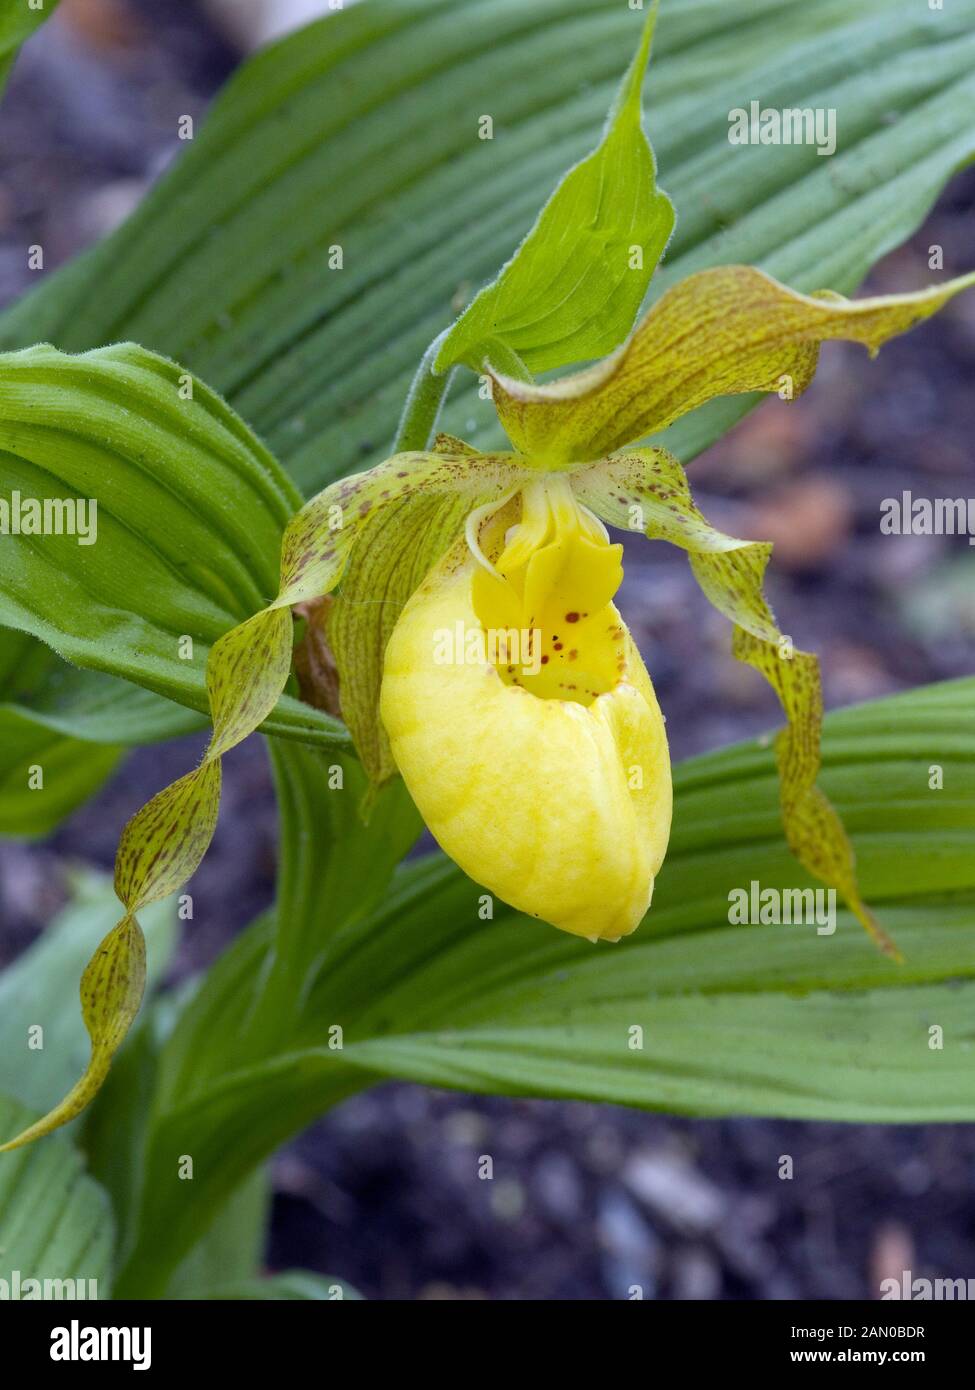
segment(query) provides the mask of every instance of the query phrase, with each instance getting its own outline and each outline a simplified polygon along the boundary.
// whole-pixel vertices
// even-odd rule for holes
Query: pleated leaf
[[[21,1299],[104,1299],[110,1295],[115,1222],[104,1190],[85,1173],[81,1155],[66,1141],[60,1138],[41,1150],[24,1151],[0,1160],[0,1277],[12,1298],[15,1285]],[[31,1112],[9,1097],[0,1095],[0,1141],[25,1126],[31,1120]]]
[[[596,948],[495,905],[493,921],[482,917],[482,889],[437,855],[400,869],[383,903],[357,912],[353,883],[368,883],[371,895],[399,853],[386,821],[364,833],[353,810],[363,783],[329,792],[312,750],[289,744],[281,787],[290,864],[277,930],[298,933],[287,949],[302,961],[299,986],[278,996],[276,1040],[265,1024],[250,1033],[274,956],[275,922],[265,917],[236,940],[180,1020],[166,1046],[136,1243],[119,1288],[134,1297],[159,1288],[213,1213],[252,1167],[325,1108],[382,1078],[399,1077],[466,1090],[588,1099],[691,1114],[761,1114],[830,1120],[922,1122],[975,1120],[975,859],[971,851],[975,822],[975,680],[933,687],[826,716],[822,781],[856,848],[860,885],[903,951],[902,965],[878,953],[841,904],[835,935],[818,935],[815,924],[736,926],[729,922],[729,894],[751,887],[814,890],[783,841],[775,757],[763,739],[697,758],[675,769],[675,831],[646,922],[622,943]],[[198,1156],[197,1179],[177,1189],[169,1155],[188,1150]],[[943,769],[943,789],[931,790],[929,767],[936,760]],[[383,793],[395,808],[401,783]]]
[[[267,602],[277,590],[278,557],[284,526],[300,500],[267,451],[225,403],[177,365],[132,344],[119,344],[74,357],[45,346],[0,356],[0,447],[2,454],[2,498],[9,510],[11,531],[0,548],[0,622],[36,635],[73,663],[117,675],[199,712],[208,710],[204,671],[209,648],[223,632]],[[337,722],[287,696],[267,727],[283,734],[341,745],[347,737]],[[58,525],[61,533],[36,534],[35,517],[50,531]]]

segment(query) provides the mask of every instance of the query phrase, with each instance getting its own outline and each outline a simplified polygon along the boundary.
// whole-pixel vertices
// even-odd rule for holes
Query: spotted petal
[[[447,436],[439,436],[433,452],[447,459],[465,458],[470,464],[459,474],[452,464],[443,471],[431,469],[426,484],[391,501],[366,518],[342,578],[340,591],[327,623],[328,638],[339,668],[341,712],[374,788],[395,775],[396,767],[379,713],[384,654],[392,631],[406,602],[457,537],[463,533],[467,516],[475,509],[501,497],[527,475],[507,456],[486,456]]]
[[[789,724],[775,739],[782,815],[786,837],[793,854],[809,872],[839,892],[873,939],[887,954],[896,955],[896,949],[859,894],[853,850],[837,813],[817,786],[823,706],[818,660],[814,654],[800,651],[779,630],[762,591],[763,576],[771,551],[771,544],[739,540],[714,530],[695,506],[685,474],[678,460],[661,448],[625,452],[572,476],[576,494],[608,523],[674,543],[687,551],[693,572],[708,599],[734,623],[733,654],[754,667],[769,681],[781,701]]]
[[[828,292],[812,296],[798,293],[751,266],[726,266],[691,275],[664,294],[618,351],[591,368],[546,385],[536,385],[497,373],[494,377],[494,400],[502,423],[516,448],[551,466],[598,459],[663,429],[684,414],[715,397],[754,391],[781,391],[797,397],[811,381],[817,365],[819,344],[831,338],[861,342],[874,354],[883,343],[936,312],[958,292],[975,284],[975,273],[920,292],[851,301]]]

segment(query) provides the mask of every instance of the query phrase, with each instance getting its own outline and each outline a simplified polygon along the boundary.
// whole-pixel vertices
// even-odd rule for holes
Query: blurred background
[[[975,1126],[870,1127],[743,1120],[683,1120],[591,1105],[472,1098],[389,1084],[348,1102],[273,1160],[275,1196],[268,1268],[302,1266],[340,1275],[374,1298],[619,1298],[636,1282],[649,1298],[871,1298],[886,1276],[975,1277]],[[870,362],[860,348],[827,346],[814,387],[787,410],[758,410],[692,467],[697,500],[713,523],[736,534],[776,542],[768,589],[782,629],[821,657],[828,708],[975,671],[975,552],[963,537],[881,536],[881,502],[888,497],[975,497],[975,297],[967,296]],[[58,14],[28,45],[16,66],[0,116],[0,305],[29,287],[23,246],[40,241],[51,269],[115,228],[177,153],[171,112],[203,116],[210,98],[244,55],[273,35],[327,11],[327,0],[64,0]],[[729,659],[729,626],[701,599],[682,554],[631,543],[621,607],[648,660],[677,758],[720,746],[778,724],[778,708],[757,675]],[[78,859],[111,869],[120,825],[152,793],[191,763],[201,741],[185,740],[135,753],[99,796],[43,843],[0,842],[0,965],[28,944],[67,896],[66,866]],[[276,858],[274,805],[267,762],[258,739],[225,759],[225,796],[215,845],[192,885],[197,917],[172,969],[176,979],[210,963],[235,931],[271,901]],[[949,272],[975,265],[975,170],[956,178],[917,237],[878,266],[869,285],[874,294],[924,285],[930,246],[941,245]],[[476,1155],[493,1154],[495,1181],[476,1180]],[[792,1156],[796,1179],[778,1178],[781,1156]]]

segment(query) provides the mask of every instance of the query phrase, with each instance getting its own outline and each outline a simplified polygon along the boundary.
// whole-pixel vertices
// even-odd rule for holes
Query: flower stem
[[[443,340],[449,330],[444,330],[431,343],[423,355],[409,390],[399,424],[393,448],[394,453],[425,450],[429,445],[454,369],[438,374],[434,370],[434,363]]]

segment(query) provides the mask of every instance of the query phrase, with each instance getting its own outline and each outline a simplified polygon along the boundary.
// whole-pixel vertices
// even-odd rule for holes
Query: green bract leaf
[[[564,176],[523,243],[492,284],[482,289],[442,342],[434,365],[439,372],[460,361],[479,373],[486,359],[506,371],[512,360],[533,373],[605,355],[621,341],[631,327],[649,281],[673,230],[675,209],[665,194],[657,189],[654,155],[643,128],[641,94],[657,13],[657,0],[653,0],[637,53],[615,99],[599,148]]]
[[[103,1191],[85,1172],[80,1154],[66,1141],[61,1138],[39,1151],[21,1153],[0,1163],[0,1280],[4,1281],[6,1299],[97,1299],[109,1296],[114,1230],[111,1208]],[[0,1140],[29,1124],[31,1112],[9,1097],[0,1095]]]

